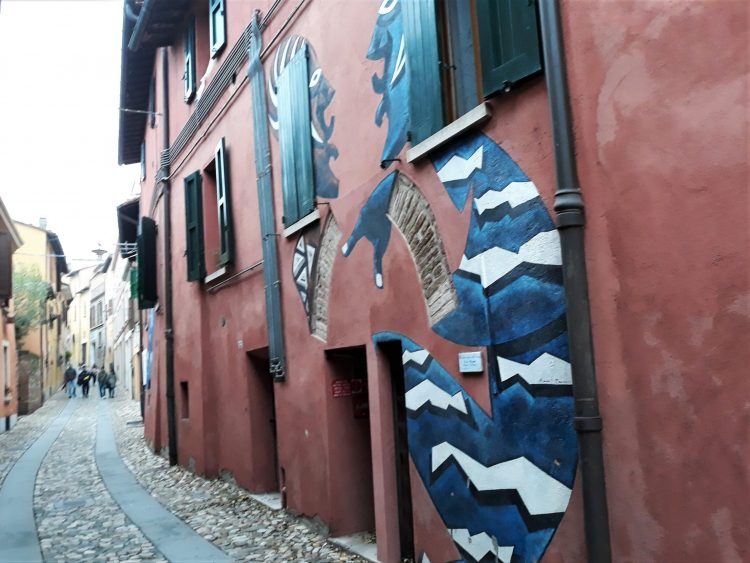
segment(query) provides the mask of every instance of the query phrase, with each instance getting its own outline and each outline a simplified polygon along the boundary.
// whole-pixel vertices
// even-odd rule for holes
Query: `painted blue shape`
[[[367,59],[375,61],[383,59],[384,63],[383,76],[373,75],[372,80],[373,91],[383,96],[375,113],[375,123],[380,128],[386,116],[388,120],[388,129],[381,159],[384,160],[396,158],[401,151],[406,141],[409,122],[409,77],[406,67],[406,55],[400,5],[398,0],[383,0],[379,9],[378,17],[367,54]]]
[[[433,471],[433,448],[447,441],[479,464],[486,467],[523,457],[551,478],[534,491],[537,496],[554,495],[560,485],[572,489],[577,455],[576,436],[572,426],[573,398],[569,395],[550,397],[536,397],[519,384],[500,392],[494,380],[490,378],[491,413],[487,413],[464,391],[452,375],[430,356],[423,364],[408,360],[403,367],[408,406],[409,391],[426,380],[452,396],[461,392],[467,413],[465,415],[455,408],[408,411],[407,431],[410,455],[435,506],[448,529],[468,529],[472,535],[484,532],[496,538],[499,546],[514,546],[514,560],[535,561],[541,558],[563,514],[561,510],[533,513],[516,489],[478,490],[472,486],[470,477],[459,463],[449,461]],[[422,347],[405,336],[390,332],[374,334],[374,342],[399,341],[403,351],[421,351]],[[549,492],[542,489],[548,482]],[[464,552],[467,561],[474,560]]]
[[[383,257],[388,247],[392,226],[387,214],[393,187],[397,176],[397,172],[392,172],[378,184],[362,208],[352,233],[342,248],[343,256],[349,256],[359,240],[364,237],[372,244],[374,257],[374,271],[375,283],[378,288],[383,288],[382,265]]]
[[[155,313],[155,308],[149,309],[148,318],[147,346],[146,361],[146,367],[145,371],[146,375],[146,385],[149,390],[151,387],[151,381],[153,362],[153,343],[154,335]]]
[[[448,194],[455,207],[459,212],[463,212],[467,200],[471,191],[471,185],[467,182],[454,186],[445,186]]]

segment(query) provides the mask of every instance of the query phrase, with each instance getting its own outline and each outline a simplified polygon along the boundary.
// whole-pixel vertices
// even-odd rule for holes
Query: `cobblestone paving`
[[[152,453],[145,444],[142,426],[129,426],[127,422],[140,420],[139,404],[117,398],[112,404],[115,432],[120,454],[141,485],[169,510],[183,520],[201,535],[219,547],[237,561],[312,562],[359,562],[364,561],[330,543],[303,520],[282,511],[274,511],[249,498],[246,492],[232,484],[198,477],[180,467],[169,467],[167,460]]]
[[[0,486],[13,465],[24,452],[44,431],[47,427],[60,413],[66,404],[63,400],[51,400],[46,402],[44,406],[39,409],[31,416],[23,416],[19,418],[18,422],[11,430],[0,435]]]
[[[48,452],[37,475],[34,503],[35,516],[43,555],[46,561],[94,561],[111,562],[134,561],[164,561],[136,526],[131,523],[111,497],[102,482],[95,463],[94,450],[96,435],[96,418],[98,398],[92,395],[87,399],[72,399],[79,402],[79,406],[58,438]],[[63,403],[69,399],[60,396],[52,400]]]

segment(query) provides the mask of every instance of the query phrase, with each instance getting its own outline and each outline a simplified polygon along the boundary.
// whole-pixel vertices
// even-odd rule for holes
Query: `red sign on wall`
[[[334,380],[332,384],[332,394],[333,398],[340,398],[349,397],[352,395],[351,380],[341,379],[339,380]]]

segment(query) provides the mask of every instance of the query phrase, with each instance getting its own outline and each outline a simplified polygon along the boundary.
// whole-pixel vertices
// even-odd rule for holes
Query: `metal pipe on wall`
[[[584,502],[584,522],[588,560],[595,563],[607,563],[611,561],[611,551],[602,444],[602,423],[598,403],[584,243],[585,208],[577,174],[559,5],[558,0],[540,0],[539,4],[545,72],[551,114],[557,184],[554,202],[557,229],[560,235],[564,281],[567,305],[567,317],[575,408],[575,427],[578,435],[580,467]]]
[[[167,422],[169,462],[172,466],[178,464],[177,447],[177,433],[175,413],[174,354],[173,329],[172,263],[171,234],[171,182],[169,176],[169,159],[163,157],[168,154],[170,144],[169,137],[169,91],[168,84],[169,78],[168,49],[164,46],[161,50],[162,91],[162,136],[163,148],[159,175],[162,188],[164,207],[164,245],[165,267],[165,330],[166,352],[166,380]]]
[[[271,155],[269,141],[265,85],[261,56],[262,40],[257,11],[253,16],[251,40],[248,52],[249,63],[248,74],[251,84],[255,160],[263,257],[267,328],[268,332],[270,371],[275,381],[283,381],[286,376],[286,366],[283,321],[281,308],[280,283],[278,264],[277,238],[273,204],[273,188],[271,180]]]

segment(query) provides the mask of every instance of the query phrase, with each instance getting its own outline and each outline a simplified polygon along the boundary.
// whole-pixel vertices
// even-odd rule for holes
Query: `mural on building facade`
[[[465,346],[481,346],[487,349],[491,412],[485,413],[461,386],[455,377],[418,344],[397,332],[376,333],[374,342],[400,340],[403,352],[409,452],[432,501],[465,561],[535,561],[541,558],[565,512],[572,489],[577,459],[577,445],[573,422],[574,413],[567,339],[559,236],[534,184],[500,146],[480,132],[456,140],[432,156],[433,167],[459,214],[470,201],[470,223],[462,259],[452,276],[459,304],[431,327],[446,340]],[[397,15],[398,1],[383,1],[367,58],[385,58],[384,79],[372,81],[376,93],[384,95],[375,118],[379,127],[385,114],[389,115],[389,130],[382,157],[393,158],[403,146],[394,130],[408,127],[408,91],[388,88],[399,71],[392,54],[403,30]],[[382,260],[390,239],[389,208],[395,171],[378,184],[362,208],[351,236],[341,249],[347,257],[358,240],[364,236],[375,248],[375,284],[383,286]]]
[[[406,58],[401,9],[398,0],[383,0],[380,6],[375,27],[367,55],[367,59],[375,61],[383,59],[384,63],[383,76],[373,75],[372,84],[374,91],[383,96],[376,110],[375,122],[378,127],[382,126],[384,117],[388,118],[388,129],[381,160],[395,159],[401,151],[407,139],[409,77],[406,67]]]
[[[342,252],[346,257],[351,253],[360,239],[364,237],[372,244],[374,256],[374,278],[377,288],[383,288],[382,261],[390,240],[391,228],[391,223],[387,215],[393,187],[397,176],[397,172],[392,172],[377,185],[363,207],[353,230],[347,241],[342,247]]]
[[[274,133],[278,138],[278,97],[277,92],[279,77],[295,54],[306,45],[308,49],[308,63],[311,134],[313,146],[315,192],[317,197],[330,199],[338,197],[339,181],[330,168],[330,159],[338,159],[339,153],[337,148],[330,140],[333,134],[335,119],[334,115],[327,119],[326,112],[335,94],[335,90],[330,85],[319,64],[314,50],[306,39],[297,35],[292,35],[283,41],[276,50],[271,71],[268,78],[269,121]]]
[[[145,383],[147,388],[151,389],[151,380],[153,364],[154,329],[155,321],[155,309],[151,308],[148,313],[147,342],[147,348],[146,353],[143,358],[143,372],[145,375]]]
[[[317,253],[317,245],[314,241],[318,240],[319,234],[315,232],[308,232],[299,236],[296,246],[292,263],[292,275],[306,314],[309,320],[311,312],[311,296],[312,278],[313,270]]]

